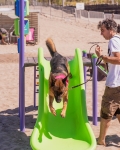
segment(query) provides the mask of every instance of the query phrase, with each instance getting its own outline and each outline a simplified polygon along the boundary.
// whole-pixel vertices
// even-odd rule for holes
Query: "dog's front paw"
[[[56,112],[54,108],[52,107],[51,106],[50,110],[53,115],[56,116]]]
[[[61,112],[61,117],[64,118],[65,118],[66,114],[66,112],[64,111]]]

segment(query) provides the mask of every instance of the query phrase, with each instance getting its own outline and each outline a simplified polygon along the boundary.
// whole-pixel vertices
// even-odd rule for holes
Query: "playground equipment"
[[[24,16],[28,16],[29,14],[29,1],[27,0],[23,0],[24,2]],[[19,8],[20,4],[20,0],[16,0],[15,3],[15,15],[19,17],[20,17],[20,6]]]
[[[24,35],[26,35],[28,31],[29,34],[29,21],[24,19],[24,15],[25,16],[29,14],[28,4],[28,0],[22,1],[24,0],[17,0],[16,2],[15,0],[15,13],[19,18],[20,16],[20,20],[17,18],[15,22],[15,33],[18,35],[20,35],[19,46],[20,46],[18,52],[20,49],[19,60],[19,111],[20,121],[21,119],[20,124],[20,129],[21,131],[25,131],[25,102],[24,104],[25,100],[25,96],[24,89],[25,91],[24,83],[25,79],[24,81],[24,52],[25,48],[24,41]],[[26,4],[27,2],[27,6]],[[18,12],[17,10],[18,8]],[[18,4],[17,2],[18,1]]]
[[[19,107],[20,123],[20,131],[24,132],[25,130],[25,67],[32,66],[37,66],[38,64],[37,60],[36,58],[32,58],[32,60],[30,57],[30,62],[28,57],[27,60],[24,61],[24,49],[25,51],[24,46],[24,1],[20,0],[20,29],[20,53],[19,58],[20,56],[19,61]],[[96,102],[96,104],[92,107],[95,107],[96,109],[97,99],[94,95],[94,94],[97,95],[97,91],[95,93],[95,90],[97,90],[97,87],[98,86],[94,86],[94,83],[98,82],[97,81],[95,77],[93,81],[93,89],[96,89],[92,91],[94,92],[93,93],[93,103]],[[97,74],[96,69],[97,67],[95,65],[96,57],[93,63],[94,68],[93,68],[94,76],[96,77]],[[84,63],[84,65],[91,65],[91,62],[86,59]],[[97,118],[98,117],[93,115],[93,124],[96,125],[96,122],[94,122],[94,117],[97,122]],[[41,86],[41,81],[40,84]],[[40,89],[39,92],[41,91]],[[94,69],[95,68],[95,71]]]
[[[34,108],[36,105],[36,93],[39,93],[39,89],[36,88],[39,88],[39,83],[37,86],[36,81],[37,80],[39,79],[39,74],[35,74],[38,73],[39,69],[39,67],[34,66]]]
[[[83,85],[76,88],[72,90],[69,90],[69,93],[67,113],[65,118],[61,118],[60,113],[62,107],[62,103],[58,104],[54,104],[56,109],[57,115],[58,116],[53,116],[50,112],[48,107],[49,89],[48,81],[50,72],[50,62],[44,59],[43,52],[42,48],[40,48],[38,53],[39,77],[39,83],[40,81],[39,90],[39,96],[38,115],[37,120],[33,131],[31,136],[30,143],[33,150],[49,150],[47,149],[54,150],[62,150],[60,149],[67,150],[94,150],[96,146],[96,140],[93,133],[91,128],[88,122],[86,107],[85,86]],[[70,68],[73,78],[69,80],[69,87],[71,87],[77,84],[83,83],[84,82],[83,71],[83,66],[82,57],[79,49],[76,49],[74,58],[70,61],[69,62]]]
[[[20,7],[20,0],[16,0],[15,3],[15,15],[19,17],[22,16],[19,14],[23,14],[23,18],[24,26],[23,30],[24,32],[23,31],[24,35],[27,35],[29,32],[29,21],[26,17],[24,20],[24,16],[30,15],[29,14],[29,4],[28,0],[23,0],[24,4],[23,5],[24,7],[23,8],[24,12],[21,12]],[[14,23],[15,35],[19,36],[20,34],[20,19],[18,18],[17,17],[14,21]]]
[[[103,77],[106,77],[107,76],[107,72],[104,71],[104,68],[100,70],[99,68],[103,68],[100,66],[96,66],[97,56],[93,54],[92,59],[93,66],[93,70],[92,73],[93,71],[92,89],[93,93],[92,94],[92,98],[91,96],[93,103],[93,109],[92,107],[93,113],[93,125],[97,125],[98,118],[97,117],[97,106],[98,108],[97,103],[97,80],[98,82],[100,78],[101,80],[101,76],[103,81]],[[26,61],[25,66],[34,66],[34,108],[36,105],[36,94],[37,93],[38,93],[39,89],[38,89],[36,93],[36,71],[37,73],[36,68],[37,65],[38,67],[38,62],[37,58],[33,57],[34,58],[28,58],[30,57],[26,58]],[[90,67],[91,66],[91,62],[89,58],[88,60],[87,52],[85,50],[81,51],[83,52],[83,58],[82,56],[83,61],[84,75],[84,82],[86,82],[87,71],[87,67]],[[74,58],[72,57],[74,56],[69,56],[67,57],[68,61]],[[48,57],[45,57],[45,59],[49,60],[52,58]],[[101,73],[98,72],[101,71]],[[86,88],[86,83],[85,86]]]
[[[14,20],[15,34],[15,35],[19,36],[20,34],[20,22],[19,18],[17,18]],[[24,35],[27,35],[29,32],[29,20],[25,18],[24,21]]]

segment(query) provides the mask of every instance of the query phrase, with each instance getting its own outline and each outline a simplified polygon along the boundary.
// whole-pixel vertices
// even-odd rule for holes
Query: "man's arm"
[[[120,65],[120,52],[113,52],[111,53],[115,56],[112,57],[103,55],[103,60],[105,63],[109,63],[113,64]],[[102,55],[102,51],[100,47],[101,46],[96,46],[95,51],[97,56],[100,57]]]
[[[103,55],[103,60],[104,62],[113,64],[120,65],[120,52],[113,52],[111,53],[115,56],[111,57]]]

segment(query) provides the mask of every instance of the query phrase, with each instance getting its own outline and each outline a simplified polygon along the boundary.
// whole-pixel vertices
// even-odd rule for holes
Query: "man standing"
[[[101,116],[100,127],[100,132],[99,137],[97,143],[100,145],[106,145],[105,140],[106,135],[108,127],[109,127],[113,116],[115,115],[118,119],[119,123],[120,121],[120,37],[117,33],[119,32],[120,27],[114,20],[110,19],[106,19],[101,22],[100,21],[97,28],[101,30],[101,35],[107,40],[109,40],[108,47],[108,56],[102,55],[102,51],[100,47],[98,45],[95,49],[95,51],[98,57],[100,57],[101,56],[104,62],[108,64],[108,73],[106,81],[106,85],[104,93],[102,97],[101,109],[100,118]]]
[[[3,44],[7,45],[8,42],[9,44],[9,34],[6,29],[2,28],[0,28],[0,40],[1,40]],[[7,41],[7,42],[6,43],[6,41]]]

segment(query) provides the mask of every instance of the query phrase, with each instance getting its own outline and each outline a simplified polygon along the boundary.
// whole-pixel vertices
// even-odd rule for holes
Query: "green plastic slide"
[[[73,89],[69,91],[68,101],[68,105],[66,115],[67,116],[63,119],[60,115],[63,103],[56,103],[55,101],[53,105],[56,110],[57,116],[54,116],[49,110],[48,104],[49,100],[49,85],[48,81],[50,72],[50,62],[46,60],[45,59],[44,57],[42,48],[41,47],[38,51],[38,55],[39,75],[39,100],[38,113],[38,117],[31,136],[30,141],[31,146],[33,150],[95,150],[96,146],[96,140],[88,121],[86,107],[85,86],[83,85]],[[69,61],[70,68],[71,74],[72,72],[72,77],[69,81],[69,88],[84,82],[83,71],[83,65],[81,53],[79,49],[75,49],[75,55],[73,59],[74,60]]]

